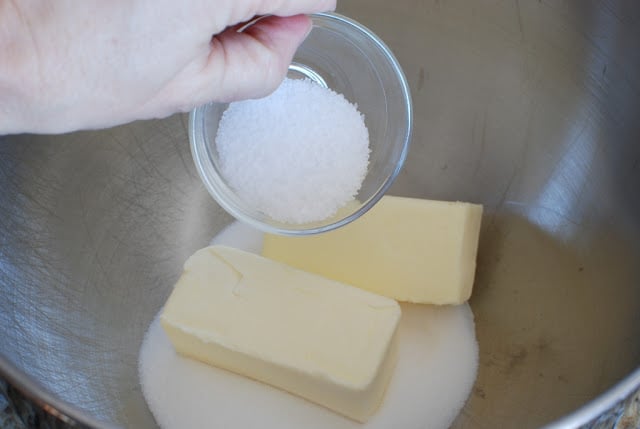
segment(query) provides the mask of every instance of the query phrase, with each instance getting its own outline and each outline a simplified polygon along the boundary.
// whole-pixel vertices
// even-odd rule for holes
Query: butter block
[[[366,421],[375,411],[381,402],[395,365],[395,335],[401,311],[397,301],[287,266],[253,254],[222,246],[213,246],[198,251],[187,260],[181,275],[161,314],[161,325],[177,351],[183,355],[264,382],[300,396],[360,422]]]
[[[262,254],[271,259],[382,295],[401,301],[435,304],[460,304],[470,297],[475,276],[476,258],[483,206],[469,203],[436,201],[386,196],[363,217],[339,229],[313,236],[293,237],[265,235]]]

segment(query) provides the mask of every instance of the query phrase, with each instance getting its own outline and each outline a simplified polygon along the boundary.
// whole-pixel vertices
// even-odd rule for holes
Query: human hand
[[[335,7],[335,0],[110,0],[58,0],[51,2],[40,0],[0,0],[0,134],[23,132],[57,133],[79,129],[108,127],[138,119],[164,117],[179,111],[186,111],[210,101],[222,102],[267,95],[278,86],[285,74],[294,52],[307,35],[311,25],[309,18],[302,14],[330,10]],[[241,24],[261,15],[268,15],[241,32],[237,31]]]

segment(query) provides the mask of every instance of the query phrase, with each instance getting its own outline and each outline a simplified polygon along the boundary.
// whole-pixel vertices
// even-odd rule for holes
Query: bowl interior
[[[390,192],[395,195],[480,202],[485,206],[475,287],[471,302],[480,349],[480,364],[475,388],[453,428],[533,428],[554,422],[597,397],[617,401],[602,395],[623,379],[631,381],[640,361],[640,118],[640,28],[633,18],[640,15],[639,2],[487,2],[353,0],[340,3],[341,11],[373,29],[393,48],[411,85],[416,119],[410,153]],[[137,357],[145,330],[166,299],[187,257],[202,246],[233,219],[208,195],[189,153],[187,117],[175,116],[162,121],[141,122],[109,130],[57,136],[16,136],[0,140],[0,363],[10,361],[19,369],[9,375],[23,374],[43,387],[21,383],[33,397],[42,397],[43,388],[68,405],[74,417],[84,421],[88,416],[124,427],[155,428],[138,386]],[[596,408],[587,407],[587,414],[567,427],[576,427],[596,417]]]

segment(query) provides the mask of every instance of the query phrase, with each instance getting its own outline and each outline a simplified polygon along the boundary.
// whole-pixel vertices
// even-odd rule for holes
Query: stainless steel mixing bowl
[[[486,206],[472,307],[475,314],[480,351],[480,367],[475,389],[455,425],[459,428],[536,427],[554,422],[557,428],[588,424],[627,397],[628,414],[617,420],[619,427],[634,427],[633,391],[640,387],[640,142],[640,3],[633,0],[502,1],[486,0],[350,0],[338,9],[372,29],[394,50],[408,77],[415,104],[415,130],[410,155],[391,193],[403,195],[480,202]],[[232,219],[212,201],[195,172],[188,145],[186,117],[175,116],[166,120],[138,123],[109,130],[52,137],[23,136],[3,138],[0,149],[0,373],[22,393],[81,422],[98,422],[140,428],[155,426],[139,389],[136,369],[137,355],[144,331],[167,296],[186,258]],[[614,411],[598,422],[610,426],[618,418]]]

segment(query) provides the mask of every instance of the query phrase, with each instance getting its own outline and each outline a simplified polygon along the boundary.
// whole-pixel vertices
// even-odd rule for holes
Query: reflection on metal
[[[564,155],[562,155],[534,205],[537,208],[541,208],[545,210],[534,210],[529,219],[548,233],[565,241],[569,241],[579,233],[583,222],[588,219],[588,213],[582,213],[580,199],[589,194],[589,178],[591,166],[596,155],[598,142],[591,125],[581,120],[575,120],[568,131],[566,139],[570,143]]]

